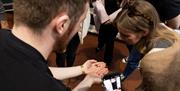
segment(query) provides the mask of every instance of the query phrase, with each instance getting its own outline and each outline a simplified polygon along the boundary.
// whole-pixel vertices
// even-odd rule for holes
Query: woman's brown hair
[[[123,3],[122,11],[119,13],[114,22],[114,25],[119,29],[122,27],[127,29],[128,30],[133,32],[136,33],[143,31],[144,31],[148,32],[147,36],[143,37],[136,45],[137,49],[142,53],[144,54],[148,52],[152,49],[160,39],[167,40],[172,43],[176,41],[175,33],[172,32],[172,31],[165,27],[160,24],[160,22],[158,14],[156,10],[151,4],[146,1],[142,0],[129,0],[132,2],[127,2]]]

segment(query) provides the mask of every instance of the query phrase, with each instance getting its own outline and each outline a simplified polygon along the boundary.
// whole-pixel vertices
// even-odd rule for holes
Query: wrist
[[[92,78],[88,75],[87,74],[85,78],[84,79],[84,80],[89,87],[91,87],[94,82]]]
[[[80,66],[82,73],[82,74],[86,74],[85,70],[83,65]]]
[[[88,76],[87,76],[77,85],[79,86],[77,86],[72,90],[75,91],[86,91],[92,86],[93,82],[93,81],[90,80]]]

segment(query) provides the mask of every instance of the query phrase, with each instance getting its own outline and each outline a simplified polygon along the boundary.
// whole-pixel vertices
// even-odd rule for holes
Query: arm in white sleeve
[[[94,5],[94,11],[98,18],[101,24],[104,23],[110,19],[108,15],[102,2],[100,1],[96,1]]]
[[[110,15],[109,14],[110,20],[112,23],[118,14],[122,9],[123,8],[121,8],[117,10]]]

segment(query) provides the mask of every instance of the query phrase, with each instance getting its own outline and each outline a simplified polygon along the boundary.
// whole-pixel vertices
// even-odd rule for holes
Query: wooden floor
[[[83,45],[80,45],[78,49],[76,58],[75,63],[74,65],[78,65],[83,64],[86,60],[91,59],[95,59],[99,61],[103,61],[103,51],[98,53],[95,52],[95,49],[97,45],[97,35],[93,34],[87,34],[89,35],[85,38],[84,43]],[[121,60],[124,57],[128,55],[128,52],[126,47],[123,42],[119,41],[117,41],[115,42],[114,55],[113,63],[112,67],[110,67],[109,71],[121,72],[123,71],[126,64],[122,63]],[[126,91],[134,91],[134,90],[139,84],[141,80],[140,74],[138,69],[137,69],[123,82],[123,89]],[[69,80],[65,80],[64,83],[68,86],[72,88],[78,84],[83,78],[83,76],[78,77],[74,78],[73,78]],[[90,89],[89,91],[103,91],[101,84],[94,84]],[[55,67],[54,56],[49,64]]]

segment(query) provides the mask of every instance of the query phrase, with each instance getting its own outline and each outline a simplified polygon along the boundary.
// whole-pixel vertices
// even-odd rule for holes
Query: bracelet
[[[79,66],[81,67],[82,74],[85,74],[85,71],[83,70],[84,66],[83,65]]]

